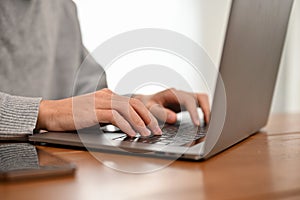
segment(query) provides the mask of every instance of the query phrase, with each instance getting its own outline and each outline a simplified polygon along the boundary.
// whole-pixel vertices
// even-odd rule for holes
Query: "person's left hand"
[[[177,119],[176,113],[180,112],[185,108],[189,113],[193,122],[196,126],[200,126],[200,121],[197,109],[200,106],[204,114],[204,118],[207,125],[210,119],[210,109],[208,97],[206,94],[196,93],[191,93],[174,89],[173,89],[168,89],[158,93],[151,95],[136,95],[133,97],[142,101],[146,107],[150,110],[152,114],[160,120],[167,123],[172,124],[176,123]]]

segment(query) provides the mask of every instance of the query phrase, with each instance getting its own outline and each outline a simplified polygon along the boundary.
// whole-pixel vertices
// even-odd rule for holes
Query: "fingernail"
[[[156,135],[162,135],[162,131],[160,127],[158,126],[156,126],[154,131]]]
[[[151,135],[151,131],[149,129],[145,128],[143,131],[143,135],[146,136],[150,136]]]
[[[136,136],[136,132],[133,131],[128,134],[130,137],[135,137]]]
[[[195,120],[195,125],[198,126],[200,126],[200,120],[198,119]]]

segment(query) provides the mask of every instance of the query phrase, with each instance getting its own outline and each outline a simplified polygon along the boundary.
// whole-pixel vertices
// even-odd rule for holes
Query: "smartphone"
[[[66,175],[72,175],[75,173],[76,167],[75,165],[49,153],[35,147],[35,146],[28,143],[0,143],[0,180],[1,182],[5,181],[24,180],[40,178],[45,178],[61,176]]]

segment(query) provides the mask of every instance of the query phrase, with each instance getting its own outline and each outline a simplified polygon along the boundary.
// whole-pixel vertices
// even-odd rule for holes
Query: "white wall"
[[[273,105],[273,109],[272,107],[273,112],[300,112],[300,19],[300,0],[295,0],[294,8],[292,12],[288,34],[286,42],[285,51],[283,55],[282,63],[280,71],[274,98]]]
[[[84,42],[87,48],[92,51],[108,39],[121,33],[141,28],[158,28],[171,30],[182,34],[193,40],[203,47],[217,67],[219,63],[222,47],[229,12],[229,8],[231,0],[138,0],[74,0],[77,3]],[[174,56],[160,53],[147,51],[149,52],[139,52],[120,59],[116,62],[107,70],[108,84],[111,89],[115,89],[118,82],[125,74],[134,68],[142,65],[151,64],[162,64],[177,69],[188,80],[194,91],[208,92],[204,85],[191,76],[193,72],[182,73],[185,71],[179,69],[188,69],[190,66]],[[143,90],[138,92],[149,93],[153,92],[159,88],[152,87],[152,89],[148,87]],[[212,9],[214,14],[212,16]]]
[[[228,13],[231,0],[74,0],[78,7],[80,20],[83,36],[83,40],[88,50],[92,51],[108,39],[114,36],[124,32],[140,28],[159,28],[172,30],[185,35],[193,40],[203,47],[216,65],[218,66],[220,59]],[[286,48],[273,103],[273,112],[300,112],[300,93],[298,92],[300,87],[300,66],[299,52],[300,50],[299,39],[300,23],[300,0],[296,0],[296,5],[292,17]],[[128,71],[137,66],[155,61],[164,63],[166,65],[178,66],[183,64],[180,60],[168,57],[167,61],[162,59],[166,55],[156,55],[155,53],[147,52],[147,56],[141,53],[136,55],[131,55],[119,60],[107,70],[109,87],[112,89],[117,85],[119,79]],[[194,88],[201,91],[204,88]]]

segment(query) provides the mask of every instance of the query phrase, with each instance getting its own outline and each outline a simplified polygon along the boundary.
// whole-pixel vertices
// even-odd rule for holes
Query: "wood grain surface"
[[[149,166],[155,167],[163,165],[166,161],[161,159],[137,157],[105,153],[95,153],[91,155],[88,151],[48,147],[39,147],[76,164],[78,169],[74,176],[17,182],[0,183],[0,200],[36,199],[47,200],[53,199],[74,200],[123,199],[129,200],[152,199],[182,199],[186,200],[195,199],[199,200],[204,199],[292,199],[300,199],[300,114],[282,114],[272,116],[267,126],[259,133],[238,144],[222,153],[206,161],[201,162],[175,161],[164,167],[159,168],[153,172],[137,174],[121,172],[105,165],[114,166],[119,169],[123,166],[134,168]]]

